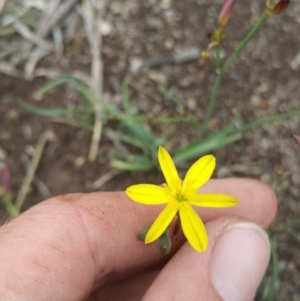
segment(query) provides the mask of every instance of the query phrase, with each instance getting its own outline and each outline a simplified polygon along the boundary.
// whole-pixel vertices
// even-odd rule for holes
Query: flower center
[[[187,201],[187,199],[184,194],[181,194],[181,192],[176,192],[175,194],[175,198],[178,202],[182,202]]]
[[[163,184],[163,186],[165,189],[166,194],[172,199],[178,202],[183,202],[188,201],[190,193],[188,185],[185,185],[185,187],[183,187],[183,181],[179,178],[175,178],[172,182],[170,186],[167,183]]]

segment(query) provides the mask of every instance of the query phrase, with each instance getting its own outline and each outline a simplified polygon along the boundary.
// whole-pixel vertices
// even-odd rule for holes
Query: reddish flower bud
[[[278,14],[282,12],[282,11],[286,9],[290,1],[291,0],[280,0],[275,6],[273,12],[274,14]]]
[[[223,27],[227,24],[230,17],[232,13],[235,2],[235,0],[226,0],[224,4],[223,5],[222,9],[220,13],[218,21],[218,25],[219,27]]]
[[[266,8],[266,9],[265,13],[270,15],[279,14],[284,10],[286,9],[290,2],[290,0],[281,0],[276,3],[270,3],[270,1],[267,1]]]

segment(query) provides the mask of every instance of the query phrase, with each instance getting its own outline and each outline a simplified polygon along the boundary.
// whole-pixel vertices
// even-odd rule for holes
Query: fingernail
[[[251,223],[245,222],[232,225],[224,229],[217,240],[212,253],[211,268],[211,272],[212,282],[216,290],[224,301],[252,301],[268,265],[270,254],[269,240],[267,234],[258,226]]]

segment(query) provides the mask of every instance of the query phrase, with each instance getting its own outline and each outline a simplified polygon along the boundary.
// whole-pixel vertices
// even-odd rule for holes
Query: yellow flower
[[[209,180],[215,168],[215,157],[212,155],[206,155],[195,162],[188,171],[183,181],[180,179],[175,166],[170,155],[164,147],[160,146],[158,152],[158,160],[167,183],[162,186],[147,184],[143,184],[133,185],[126,189],[126,193],[131,199],[139,203],[150,205],[162,204],[166,204],[166,206],[149,229],[145,238],[145,243],[150,243],[158,239],[167,228],[178,211],[183,231],[184,234],[193,248],[200,252],[206,251],[208,243],[208,239],[205,227],[201,219],[191,205],[207,207],[230,207],[238,204],[238,200],[231,196],[220,194],[216,194],[198,193],[197,190]]]

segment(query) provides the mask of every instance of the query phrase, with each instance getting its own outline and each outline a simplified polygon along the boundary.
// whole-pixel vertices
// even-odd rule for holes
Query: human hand
[[[267,238],[263,231],[249,220],[265,228],[269,226],[276,213],[276,199],[271,189],[263,183],[248,179],[210,180],[201,190],[212,193],[223,193],[236,197],[241,203],[236,207],[224,209],[196,208],[206,225],[209,238],[209,245],[205,253],[198,253],[187,243],[181,232],[169,256],[164,257],[160,254],[156,243],[146,245],[137,239],[136,235],[140,229],[154,221],[163,206],[146,206],[133,202],[122,192],[108,192],[62,195],[40,203],[0,228],[0,300],[41,301],[73,301],[78,300],[135,301],[139,300],[172,301],[198,300],[221,301],[251,301],[263,276],[269,260],[269,250]]]

